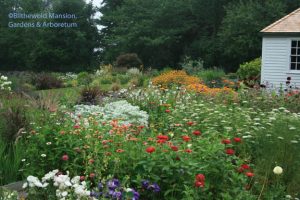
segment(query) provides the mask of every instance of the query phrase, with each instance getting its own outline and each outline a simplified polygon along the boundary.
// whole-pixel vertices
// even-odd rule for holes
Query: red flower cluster
[[[186,123],[188,124],[186,125],[192,126],[194,123],[192,121],[190,121]]]
[[[205,185],[205,176],[202,174],[197,174],[195,178],[196,179],[195,182],[195,187],[199,188],[197,187],[199,187],[203,188]]]
[[[178,151],[180,149],[176,146],[170,146],[170,148],[174,151]]]
[[[151,154],[152,153],[155,151],[155,148],[151,146],[146,148],[146,152]]]
[[[224,139],[220,142],[223,144],[231,144],[231,140],[229,139]],[[237,143],[240,143],[242,141],[241,138],[235,137],[234,139],[233,137],[233,141]]]
[[[242,164],[238,170],[238,172],[243,173],[243,171],[248,178],[249,176],[249,178],[254,176],[254,174],[251,169],[249,165],[245,164]]]
[[[194,132],[193,130],[193,134],[197,136],[202,134],[201,133],[199,130],[195,130]]]
[[[233,149],[229,148],[225,150],[226,154],[230,155],[234,155],[235,153],[235,151]]]
[[[186,142],[190,141],[191,139],[189,136],[185,135],[181,137],[183,138],[182,139]]]
[[[157,138],[157,143],[161,144],[165,143],[168,139],[169,141],[169,137],[165,135],[158,135]]]
[[[223,144],[230,144],[231,143],[230,139],[224,139],[220,142]]]

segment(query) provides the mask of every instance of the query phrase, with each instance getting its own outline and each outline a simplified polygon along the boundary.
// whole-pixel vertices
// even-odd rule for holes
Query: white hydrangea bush
[[[0,90],[7,91],[11,91],[11,86],[12,82],[10,81],[8,81],[8,77],[5,76],[0,74],[1,75],[0,78]]]
[[[121,101],[112,102],[107,104],[103,107],[94,105],[76,105],[74,114],[72,114],[72,118],[76,120],[78,120],[83,117],[84,124],[88,127],[88,123],[85,119],[90,116],[94,116],[94,118],[100,122],[107,122],[113,120],[118,120],[119,124],[124,125],[132,124],[148,126],[148,122],[149,116],[146,111],[140,110],[139,106],[134,106],[129,103],[125,100],[121,100]]]

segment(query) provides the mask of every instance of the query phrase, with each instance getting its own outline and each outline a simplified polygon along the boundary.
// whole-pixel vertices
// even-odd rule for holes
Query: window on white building
[[[291,60],[290,69],[293,70],[300,70],[300,40],[292,40],[291,49]]]

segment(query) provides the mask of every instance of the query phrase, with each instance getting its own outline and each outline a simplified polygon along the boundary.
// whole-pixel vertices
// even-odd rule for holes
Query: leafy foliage
[[[261,68],[261,58],[259,58],[252,60],[252,61],[241,64],[239,69],[237,72],[238,75],[241,80],[244,80],[247,85],[252,85],[258,82],[259,80]]]

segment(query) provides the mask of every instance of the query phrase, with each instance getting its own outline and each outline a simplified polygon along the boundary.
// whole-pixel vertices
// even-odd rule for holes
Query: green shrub
[[[246,84],[251,85],[257,83],[259,80],[261,68],[261,58],[257,58],[253,60],[252,61],[241,64],[239,70],[238,68],[237,74],[240,80],[244,80]]]
[[[210,87],[219,86],[220,86],[222,79],[225,75],[225,72],[221,69],[205,69],[207,70],[203,70],[199,72],[198,72],[197,76],[202,80],[203,80],[206,85]]]
[[[80,72],[78,75],[77,80],[79,85],[88,85],[92,82],[92,78],[88,72]]]
[[[127,84],[130,80],[132,78],[128,75],[118,75],[117,77],[121,84],[123,85]]]
[[[128,54],[123,54],[117,57],[116,63],[116,67],[119,68],[132,68],[130,67],[140,68],[141,64],[142,66],[143,64],[141,60],[136,53],[126,53]]]
[[[111,84],[115,81],[113,81],[113,77],[110,75],[108,76],[106,76],[102,77],[100,82],[102,83],[100,84]]]
[[[204,66],[204,64],[203,60],[199,59],[197,60],[193,60],[189,57],[185,57],[183,62],[181,64],[182,69],[188,73],[189,74],[195,74],[200,71],[203,70]]]

